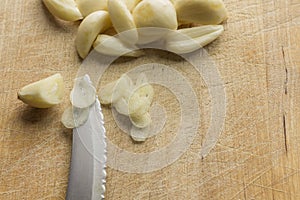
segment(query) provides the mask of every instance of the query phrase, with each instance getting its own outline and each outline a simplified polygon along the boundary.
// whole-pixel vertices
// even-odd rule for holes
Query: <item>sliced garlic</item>
[[[132,11],[133,11],[133,10],[139,2],[143,1],[141,0],[122,0],[126,5],[129,10]]]
[[[100,89],[99,96],[100,103],[104,105],[108,105],[112,103],[112,97],[117,81],[113,81],[115,82],[112,82],[106,85]]]
[[[113,36],[106,35],[102,34],[99,34],[93,45],[94,49],[98,52],[102,54],[111,56],[115,56],[119,57],[120,56],[135,57],[139,57],[145,54],[143,52],[142,50],[134,50],[139,48],[132,45],[125,44],[119,39]]]
[[[117,80],[106,85],[100,89],[99,96],[100,102],[105,105],[112,104],[116,103],[119,99],[123,97],[123,98],[128,99],[130,95],[133,85],[133,84],[130,78],[125,74],[124,74]]]
[[[177,54],[183,54],[192,52],[201,48],[210,43],[216,39],[223,33],[224,29],[222,25],[208,25],[204,26],[190,28],[177,30],[170,33],[166,36],[166,49]]]
[[[210,0],[212,1],[204,0],[176,0],[175,2],[175,6],[177,14],[178,21],[185,23],[197,23],[205,25],[206,24],[218,24],[227,19],[227,12],[224,4],[222,0]]]
[[[146,73],[142,73],[137,77],[136,84],[135,82],[136,87],[140,87],[141,86],[148,83],[148,80],[145,74]]]
[[[128,103],[128,101],[123,97],[121,97],[117,102],[113,104],[113,106],[117,111],[119,113],[123,115],[129,116]]]
[[[82,125],[88,120],[89,112],[89,107],[85,108],[78,108],[71,106],[64,111],[64,112],[62,116],[61,121],[65,127],[70,129],[78,127]]]
[[[18,93],[18,98],[25,103],[33,107],[40,108],[48,108],[58,104],[62,101],[64,92],[64,85],[62,75],[58,73],[51,76],[36,82],[30,84],[23,87]]]
[[[96,11],[103,10],[107,10],[107,0],[76,0],[76,2],[80,11],[84,17],[88,16],[90,14]]]
[[[85,58],[88,54],[95,40],[99,33],[101,33],[106,30],[111,26],[111,22],[107,11],[96,11],[87,16],[82,22],[79,27],[77,35],[75,40],[75,44],[78,52],[81,58]]]
[[[174,7],[170,1],[166,0],[143,0],[137,5],[133,11],[133,17],[137,27],[139,28],[144,27],[156,27],[165,28],[173,30],[177,29],[177,25],[176,11]]]
[[[152,121],[151,118],[150,114],[148,112],[146,113],[142,114],[144,115],[136,116],[130,115],[130,119],[133,125],[138,128],[144,128],[150,125]]]
[[[77,107],[78,108],[84,108],[88,107],[94,103],[96,99],[96,90],[92,84],[90,80],[88,75],[86,75],[75,79],[75,83],[70,95],[70,100],[73,106]]]
[[[112,103],[116,102],[116,101],[122,97],[128,100],[130,96],[133,89],[133,83],[129,76],[127,74],[123,74],[118,80],[114,90],[114,92],[112,96]]]
[[[43,2],[51,14],[63,20],[70,21],[76,21],[82,19],[83,17],[78,8],[74,0],[43,0]]]
[[[136,89],[130,97],[128,102],[128,106],[129,114],[132,116],[140,116],[144,114],[149,111],[149,109],[153,100],[154,92],[153,88],[150,84],[146,84],[140,87],[141,88]]]
[[[137,142],[142,142],[146,141],[146,140],[149,136],[147,131],[141,131],[145,129],[138,128],[134,126],[133,125],[130,131],[130,135],[133,140]]]
[[[138,38],[138,32],[137,32],[135,23],[132,15],[124,2],[120,0],[108,0],[108,9],[111,20],[114,27],[118,33],[122,33],[118,36],[127,43],[131,44],[135,44],[137,42]]]

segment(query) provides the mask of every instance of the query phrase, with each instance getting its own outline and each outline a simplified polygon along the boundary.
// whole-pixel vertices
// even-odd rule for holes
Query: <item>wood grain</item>
[[[128,70],[139,64],[150,60],[159,62],[163,60],[188,77],[199,99],[201,118],[198,134],[190,148],[174,163],[158,171],[145,174],[132,174],[108,168],[106,199],[238,199],[300,199],[300,162],[299,158],[300,126],[300,42],[300,0],[262,1],[247,1],[227,0],[225,2],[230,14],[228,21],[224,24],[226,31],[220,38],[206,48],[208,52],[217,64],[225,85],[227,97],[227,111],[225,127],[217,145],[206,159],[199,159],[199,151],[209,124],[208,116],[210,112],[211,101],[205,82],[186,63],[169,53],[149,50],[146,57],[133,60],[120,60],[107,70],[101,83],[109,82]],[[46,110],[38,110],[26,106],[15,97],[18,89],[31,82],[60,71],[65,80],[68,95],[81,62],[76,53],[74,46],[74,38],[79,24],[64,22],[55,18],[46,10],[41,1],[26,0],[3,1],[0,8],[0,157],[0,199],[65,199],[71,152],[71,131],[64,128],[60,122],[60,116],[69,103],[67,94],[62,105]],[[181,116],[176,102],[169,91],[157,85],[156,90],[161,97],[155,100],[165,106],[168,117],[167,125],[161,134],[149,140],[143,145],[133,144],[129,137],[117,127],[108,108],[104,108],[104,112],[108,137],[113,143],[128,151],[143,152],[157,150],[170,142]]]

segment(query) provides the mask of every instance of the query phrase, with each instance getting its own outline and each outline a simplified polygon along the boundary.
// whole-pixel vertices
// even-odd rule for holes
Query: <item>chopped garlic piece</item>
[[[57,74],[51,76],[23,87],[18,93],[18,98],[25,103],[33,107],[40,108],[48,108],[60,103],[62,101],[64,92],[64,86],[63,79],[61,75],[62,74],[57,73]]]

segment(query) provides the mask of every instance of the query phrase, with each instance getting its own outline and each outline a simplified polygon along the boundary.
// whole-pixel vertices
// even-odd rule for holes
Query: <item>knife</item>
[[[103,116],[100,103],[97,96],[95,103],[90,108],[89,117],[85,124],[77,128],[73,128],[73,139],[72,150],[71,167],[69,176],[69,180],[66,198],[68,200],[97,200],[104,199],[105,188],[106,170],[106,138],[104,125]]]

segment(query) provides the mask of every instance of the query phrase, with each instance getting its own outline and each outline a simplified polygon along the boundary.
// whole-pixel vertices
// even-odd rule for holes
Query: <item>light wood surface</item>
[[[148,60],[160,61],[164,60],[191,80],[192,85],[199,99],[200,112],[201,119],[198,133],[189,149],[177,161],[166,167],[154,172],[143,174],[132,174],[108,168],[106,199],[214,199],[218,200],[243,199],[300,199],[300,162],[299,158],[300,146],[300,14],[300,0],[260,1],[248,1],[226,0],[225,3],[229,11],[229,19],[224,25],[226,30],[223,35],[206,49],[217,65],[225,84],[227,99],[225,126],[216,146],[204,160],[199,159],[199,153],[203,139],[208,128],[211,100],[205,82],[184,62],[175,58],[172,54],[153,51],[148,51],[146,57],[133,60],[123,59],[107,70],[102,83],[111,81],[133,67]],[[40,0],[2,0],[0,8],[0,155],[0,199],[65,199],[71,152],[72,135],[70,130],[65,129],[60,122],[61,113],[69,105],[68,95],[81,62],[76,53],[73,43],[79,23],[70,23],[57,20],[47,11]],[[133,144],[128,136],[118,129],[108,108],[104,108],[104,113],[108,138],[122,149],[134,152],[144,152],[157,150],[172,141],[180,116],[177,104],[169,90],[155,85],[157,95],[155,100],[165,106],[168,117],[166,126],[160,134],[141,145]],[[66,95],[62,104],[53,108],[45,110],[33,109],[18,101],[16,95],[19,88],[31,82],[58,72],[63,75],[66,85]]]

